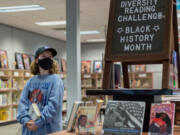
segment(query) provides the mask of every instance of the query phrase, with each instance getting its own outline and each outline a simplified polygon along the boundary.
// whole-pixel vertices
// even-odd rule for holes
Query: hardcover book
[[[21,53],[15,53],[16,67],[18,69],[24,69],[23,61]]]
[[[0,48],[0,68],[9,68],[8,61],[7,52],[5,50],[1,50]]]
[[[68,123],[67,130],[68,131],[72,131],[74,127],[77,116],[76,113],[77,115],[77,111],[80,105],[82,105],[83,102],[81,101],[75,101],[72,108]]]
[[[100,60],[97,60],[93,61],[93,72],[96,73],[101,73],[102,71],[102,61]]]
[[[104,135],[141,135],[142,133],[144,117],[145,109],[145,102],[129,101],[109,101],[107,104],[106,110],[105,111],[104,122],[103,127]]]
[[[81,73],[91,73],[91,61],[89,60],[85,61],[81,61]]]
[[[65,59],[61,59],[61,71],[65,73],[66,73],[66,60]]]
[[[30,59],[28,55],[26,54],[22,54],[22,55],[24,66],[25,69],[30,69]]]
[[[175,108],[175,104],[173,103],[163,103],[159,104],[152,104],[151,107],[150,120],[149,127],[149,131],[148,135],[173,135],[174,120]]]
[[[41,116],[40,110],[39,109],[36,103],[32,103],[32,105],[31,105],[29,110],[29,114],[32,120],[36,120],[40,118]]]
[[[77,113],[78,118],[77,116],[76,127],[76,134],[81,135],[79,134],[90,135],[95,135],[95,126],[97,118],[96,112],[97,112],[96,108],[98,107],[94,106],[80,106]]]

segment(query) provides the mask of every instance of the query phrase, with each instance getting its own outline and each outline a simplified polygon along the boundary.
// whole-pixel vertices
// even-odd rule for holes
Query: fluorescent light
[[[90,42],[105,42],[105,39],[88,39],[85,41]]]
[[[42,7],[39,5],[24,5],[22,6],[16,6],[4,7],[0,7],[0,13],[11,12],[15,12],[28,11],[43,10],[47,9],[43,7]]]
[[[65,25],[66,23],[66,21],[49,21],[47,22],[36,22],[35,24],[42,26],[46,26],[59,25]]]
[[[95,34],[100,34],[100,32],[95,30],[93,31],[80,31],[81,36],[82,35]]]
[[[95,30],[91,31],[80,31],[80,34],[83,35],[98,34],[100,34],[100,32]],[[66,32],[63,33],[66,34]]]

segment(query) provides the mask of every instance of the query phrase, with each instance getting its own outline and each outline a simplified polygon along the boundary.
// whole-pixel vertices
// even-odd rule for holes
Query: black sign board
[[[168,32],[170,27],[168,21],[170,22],[168,12],[170,12],[170,0],[112,0],[111,3],[108,31],[107,40],[106,59],[112,60],[118,56],[120,56],[118,60],[125,61],[138,61],[138,56],[141,60],[143,55],[145,60],[146,58],[150,60],[150,56],[153,56],[159,59],[161,58],[169,57],[169,54],[167,54],[167,48],[169,51],[169,44],[168,44],[170,36],[170,32]]]

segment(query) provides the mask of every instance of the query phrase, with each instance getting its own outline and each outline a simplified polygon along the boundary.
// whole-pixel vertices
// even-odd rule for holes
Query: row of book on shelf
[[[4,89],[8,88],[8,89],[12,88],[17,89],[21,89],[24,87],[20,85],[20,82],[26,84],[27,80],[22,80],[14,79],[10,80],[9,78],[9,80],[5,79],[6,80],[0,79],[0,89]]]
[[[73,106],[69,120],[67,126],[67,131],[71,132],[75,132],[78,134],[82,134],[95,135],[97,131],[97,122],[102,125],[102,128],[101,133],[105,135],[140,135],[142,134],[144,118],[145,110],[146,107],[145,102],[135,101],[109,101],[106,106],[105,111],[104,118],[100,117],[99,117],[101,113],[100,111],[102,106],[102,102],[96,103],[96,105],[91,105],[87,103],[84,103],[80,101],[76,101]],[[151,105],[151,110],[149,118],[149,135],[172,135],[173,133],[174,124],[175,108],[175,104],[173,103],[154,103],[152,104]]]
[[[12,101],[10,104],[8,101],[8,96],[11,96],[6,93],[0,93],[0,107],[4,105],[13,104],[18,104],[19,102],[20,97],[21,93],[22,92],[14,92],[12,95]]]
[[[17,112],[17,108],[13,108],[12,111],[12,115],[11,112],[7,109],[0,109],[0,121],[14,120],[16,119]],[[11,116],[12,116],[12,117],[11,118]]]

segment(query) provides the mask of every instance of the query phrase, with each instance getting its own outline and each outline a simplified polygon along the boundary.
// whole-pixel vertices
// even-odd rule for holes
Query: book
[[[0,49],[0,68],[9,68],[8,62],[7,51],[5,50]]]
[[[93,72],[96,73],[101,73],[102,71],[102,61],[100,60],[97,60],[93,61]]]
[[[81,73],[91,73],[91,61],[89,60],[85,61],[81,61]]]
[[[29,114],[32,120],[36,120],[40,118],[41,116],[40,110],[39,109],[36,103],[32,103],[32,104],[29,109]]]
[[[95,135],[95,126],[97,118],[97,106],[80,106],[77,112],[77,117],[78,115],[76,122],[76,127],[75,125],[76,129],[75,130],[76,134],[81,135],[81,134],[88,135]]]
[[[75,101],[73,104],[73,106],[71,110],[71,112],[68,122],[67,131],[70,131],[68,132],[72,131],[75,124],[75,122],[77,115],[76,114],[78,109],[80,105],[82,105],[83,102],[81,101]]]
[[[149,126],[149,130],[148,135],[173,135],[174,120],[175,110],[175,104],[173,103],[161,103],[159,104],[151,104],[150,121]]]
[[[104,135],[115,135],[113,134],[120,135],[141,135],[142,133],[144,117],[145,109],[145,102],[129,101],[109,101],[106,106],[104,119],[103,128]]]
[[[24,69],[23,60],[21,53],[15,53],[15,54],[16,68],[19,69]]]
[[[24,68],[29,70],[30,68],[30,59],[29,55],[25,54],[22,54],[23,61],[24,67]]]
[[[66,73],[66,60],[65,59],[61,59],[61,71],[65,73]]]

